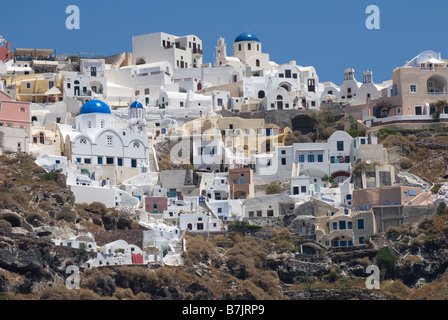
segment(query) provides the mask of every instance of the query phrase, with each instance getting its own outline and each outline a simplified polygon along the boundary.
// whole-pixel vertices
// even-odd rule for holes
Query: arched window
[[[248,50],[251,50],[251,43],[248,43]]]
[[[261,99],[265,97],[265,92],[262,90],[261,89],[258,93],[258,98],[259,98]]]
[[[283,97],[280,95],[278,95],[277,98],[277,100],[283,100]]]
[[[241,44],[238,45],[238,50],[241,51]]]
[[[40,144],[44,144],[45,142],[45,138],[44,133],[40,132],[42,133],[39,133],[39,140]]]
[[[133,146],[135,147],[133,148],[139,148],[140,147],[140,143],[138,142],[134,142]]]
[[[260,61],[258,58],[256,61],[256,67],[260,67]]]

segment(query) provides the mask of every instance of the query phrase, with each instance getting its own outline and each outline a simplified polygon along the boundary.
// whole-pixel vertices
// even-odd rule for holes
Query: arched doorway
[[[39,142],[40,144],[44,144],[45,142],[45,136],[43,132],[40,132],[39,135]]]
[[[276,100],[277,110],[283,110],[283,97],[281,95],[277,95]]]
[[[75,80],[74,83],[75,84],[74,89],[74,94],[75,96],[79,96],[80,92],[80,82],[77,80]]]

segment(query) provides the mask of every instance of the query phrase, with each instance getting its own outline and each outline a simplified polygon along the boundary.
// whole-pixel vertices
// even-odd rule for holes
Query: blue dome
[[[237,36],[234,42],[249,41],[253,41],[260,42],[257,36],[250,32],[244,32]]]
[[[130,108],[143,108],[143,106],[140,102],[136,101],[135,101],[131,104]]]
[[[111,110],[107,104],[101,101],[97,100],[91,100],[87,102],[81,107],[79,115],[80,114],[99,113],[111,114]]]

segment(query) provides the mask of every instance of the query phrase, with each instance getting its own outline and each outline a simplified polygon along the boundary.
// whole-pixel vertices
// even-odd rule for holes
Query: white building
[[[71,160],[80,163],[90,165],[112,165],[117,167],[134,168],[138,169],[137,173],[145,172],[149,170],[149,149],[148,136],[146,130],[146,121],[144,118],[144,109],[141,103],[137,102],[133,103],[130,107],[128,125],[120,130],[114,129],[114,118],[111,113],[110,109],[104,102],[97,100],[91,100],[83,105],[78,116],[76,118],[76,130],[77,134],[71,139]]]
[[[166,61],[170,63],[172,69],[179,68],[199,68],[202,64],[202,42],[196,35],[189,35],[180,37],[161,32],[135,36],[134,36],[132,40],[133,60],[134,64],[138,65]]]
[[[76,98],[84,102],[91,99],[94,97],[104,99],[107,97],[107,81],[105,75],[105,59],[80,59],[80,72],[72,72],[62,71],[61,73],[64,77],[64,98]]]
[[[67,239],[53,239],[51,240],[54,245],[59,246],[64,246],[72,248],[85,250],[89,252],[97,252],[97,245],[91,233],[86,233],[88,234],[81,234],[77,236]]]

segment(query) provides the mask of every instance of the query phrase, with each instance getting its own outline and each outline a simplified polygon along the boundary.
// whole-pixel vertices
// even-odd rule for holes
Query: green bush
[[[42,181],[57,181],[58,175],[61,173],[57,170],[55,171],[46,173],[39,179]]]
[[[350,134],[353,138],[360,137],[365,137],[366,135],[366,130],[364,129],[359,130],[355,129],[350,129],[352,130],[348,130],[347,133]]]
[[[395,269],[395,264],[398,259],[398,258],[394,256],[388,247],[384,247],[380,249],[379,248],[376,258],[377,264],[380,271],[381,278],[384,279],[392,278],[394,277]]]
[[[387,136],[391,135],[395,135],[398,134],[398,130],[387,128],[383,128],[378,131],[378,137],[380,140],[384,140]]]

